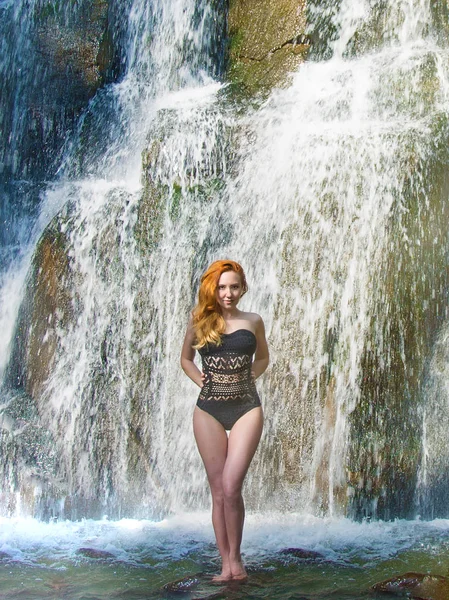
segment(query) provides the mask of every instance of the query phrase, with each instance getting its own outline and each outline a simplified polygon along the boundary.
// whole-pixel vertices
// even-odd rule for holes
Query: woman
[[[248,288],[244,272],[239,264],[230,260],[220,260],[211,264],[201,279],[197,306],[193,310],[184,341],[181,358],[181,365],[184,371],[201,389],[193,417],[194,434],[200,454],[204,463],[212,495],[212,520],[218,548],[222,559],[222,572],[213,581],[245,580],[247,576],[241,557],[240,550],[244,520],[244,505],[242,495],[243,481],[260,440],[263,424],[263,413],[254,382],[268,367],[269,357],[263,321],[259,315],[239,310],[237,304]],[[202,358],[202,373],[194,363],[195,350],[199,351]]]

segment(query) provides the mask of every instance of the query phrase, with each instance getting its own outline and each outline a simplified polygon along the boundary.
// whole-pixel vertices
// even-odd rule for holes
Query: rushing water
[[[403,571],[446,573],[448,568],[447,549],[449,531],[447,521],[360,524],[342,519],[319,519],[293,513],[287,518],[278,514],[252,515],[248,519],[243,550],[250,574],[249,583],[242,585],[213,585],[210,580],[218,566],[208,514],[191,513],[156,522],[141,520],[59,522],[45,524],[30,520],[5,520],[1,522],[0,547],[2,562],[0,581],[3,599],[22,598],[33,600],[45,598],[100,599],[188,598],[271,599],[313,599],[358,600],[391,597],[374,593],[371,588],[377,582]],[[298,546],[315,554],[313,558],[300,558],[284,551]],[[168,592],[163,586],[184,579],[184,588],[173,586]],[[104,552],[103,556],[93,556],[93,550]]]
[[[421,522],[418,517],[448,517],[445,434],[448,417],[446,358],[447,320],[447,217],[448,49],[435,33],[428,1],[311,3],[309,16],[316,46],[314,58],[292,75],[290,85],[251,107],[236,106],[230,89],[222,83],[225,15],[224,2],[127,2],[123,34],[123,77],[104,87],[91,99],[64,145],[64,156],[26,201],[9,212],[12,229],[2,239],[5,260],[0,301],[0,365],[4,378],[1,412],[1,587],[5,597],[130,598],[161,597],[164,582],[205,571],[187,597],[284,598],[369,598],[371,584],[405,570],[447,574],[447,520]],[[250,290],[241,305],[264,315],[273,362],[260,385],[266,418],[264,435],[244,490],[250,512],[243,551],[253,576],[247,587],[216,591],[206,577],[217,568],[209,517],[207,487],[189,424],[197,391],[178,368],[182,337],[200,273],[212,259],[232,256],[246,267]],[[2,70],[26,60],[33,47],[27,44],[1,64]],[[306,561],[280,551],[297,546],[322,555]],[[414,518],[386,523],[352,522],[350,517]],[[91,559],[78,551],[84,546],[111,553]],[[20,2],[8,27],[19,27]],[[12,17],[13,4],[1,2],[0,10]],[[19,94],[26,86],[20,76],[15,84]]]

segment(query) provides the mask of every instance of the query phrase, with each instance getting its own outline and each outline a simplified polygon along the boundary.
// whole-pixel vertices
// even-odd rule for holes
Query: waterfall
[[[134,0],[127,5],[122,78],[98,89],[76,121],[53,180],[41,194],[39,217],[34,217],[30,253],[19,263],[28,273],[23,300],[12,302],[17,316],[15,343],[5,345],[5,378],[1,412],[2,512],[43,516],[158,516],[207,506],[210,499],[189,423],[198,390],[180,371],[179,356],[188,315],[194,303],[199,276],[210,261],[223,256],[240,261],[246,270],[250,290],[241,307],[261,313],[265,320],[273,362],[259,385],[266,418],[265,433],[247,481],[248,507],[253,510],[315,511],[319,514],[390,517],[411,515],[416,509],[415,483],[425,487],[429,450],[422,454],[422,431],[428,444],[431,429],[422,417],[428,392],[429,363],[437,336],[447,317],[446,161],[448,87],[447,50],[433,33],[434,15],[425,1],[311,3],[310,20],[316,55],[293,74],[289,86],[244,107],[234,101],[231,88],[221,83],[224,66],[225,3],[182,0],[174,2]],[[23,286],[23,274],[14,287],[6,277],[2,297]]]
[[[33,272],[39,273],[41,257],[65,289],[58,296],[57,307],[47,293],[55,282],[44,281],[39,305],[30,309],[25,301],[16,331],[22,331],[22,318],[34,320],[23,342],[15,345],[6,375],[8,388],[3,413],[2,451],[7,458],[3,467],[4,490],[14,490],[2,498],[6,512],[33,511],[45,516],[63,513],[73,517],[113,510],[113,514],[156,514],[170,505],[165,497],[160,502],[157,496],[165,494],[149,443],[154,429],[149,408],[160,401],[160,379],[164,372],[158,353],[163,356],[165,339],[157,349],[157,323],[151,328],[144,322],[158,312],[160,297],[150,298],[159,283],[152,277],[150,255],[137,247],[136,241],[141,239],[144,246],[152,239],[151,220],[138,227],[137,216],[149,194],[140,190],[142,154],[152,130],[159,134],[173,125],[182,127],[185,119],[191,142],[187,147],[174,134],[172,140],[176,146],[172,173],[154,173],[160,188],[184,170],[184,162],[193,156],[199,167],[197,175],[187,176],[191,186],[209,160],[211,130],[221,128],[216,116],[204,121],[204,130],[199,132],[194,119],[202,117],[218,87],[210,77],[221,67],[223,14],[215,14],[207,3],[203,6],[196,2],[152,3],[137,1],[129,5],[126,62],[128,69],[122,80],[99,91],[82,114],[59,169],[59,177],[45,193],[37,231],[58,212],[57,225],[48,227],[41,242],[41,254],[31,266],[28,288],[39,287]],[[38,357],[26,374],[22,373],[22,363],[37,344]],[[172,214],[180,200],[178,183],[173,187]],[[92,255],[92,245],[106,243],[99,258]],[[179,335],[186,322],[186,312],[178,315]],[[110,399],[98,398],[97,384]],[[185,104],[178,123],[176,108]],[[142,268],[149,273],[149,280],[140,276]],[[38,400],[36,407],[23,388]],[[160,373],[151,382],[150,369]],[[66,444],[80,435],[80,443]],[[70,275],[62,267],[70,264]],[[150,303],[142,304],[148,294]],[[152,218],[141,213],[142,220]],[[155,276],[164,275],[155,268]]]

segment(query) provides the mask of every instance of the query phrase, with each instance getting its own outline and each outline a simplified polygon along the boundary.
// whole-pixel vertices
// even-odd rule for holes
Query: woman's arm
[[[264,323],[260,316],[256,324],[256,328],[255,332],[257,343],[257,347],[252,367],[252,372],[255,379],[264,373],[268,366],[269,362],[269,352],[267,343],[266,339]]]
[[[203,387],[203,375],[194,362],[195,350],[193,347],[194,341],[194,333],[191,320],[188,325],[181,353],[181,367],[189,378],[200,387]]]

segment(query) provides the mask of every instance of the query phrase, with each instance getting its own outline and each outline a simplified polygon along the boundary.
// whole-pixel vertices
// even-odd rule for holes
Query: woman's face
[[[220,307],[225,310],[229,310],[236,307],[242,295],[243,290],[240,275],[233,271],[225,271],[220,277],[218,284],[216,293],[217,301]]]

